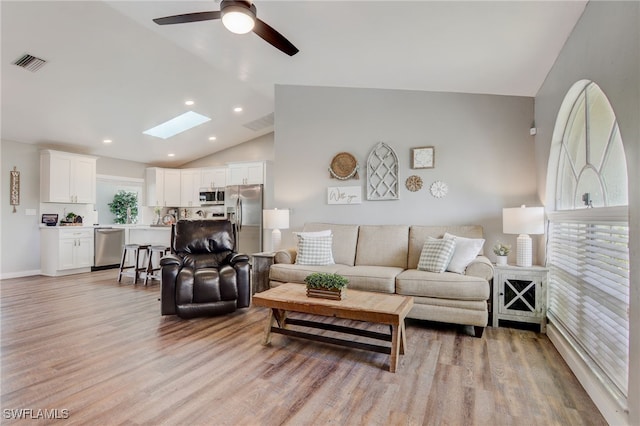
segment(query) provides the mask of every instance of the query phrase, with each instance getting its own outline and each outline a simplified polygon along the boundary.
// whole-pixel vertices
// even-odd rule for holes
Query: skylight
[[[210,118],[191,111],[189,111],[150,129],[144,131],[143,133],[148,135],[157,137],[162,139],[166,139],[211,120]]]

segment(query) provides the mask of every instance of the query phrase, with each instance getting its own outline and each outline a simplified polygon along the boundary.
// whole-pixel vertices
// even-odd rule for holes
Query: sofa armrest
[[[487,257],[480,255],[467,266],[465,273],[467,275],[482,278],[488,281],[492,279],[494,274],[494,270],[493,266],[491,262]]]
[[[297,256],[297,248],[289,248],[287,249],[283,249],[276,252],[274,258],[274,263],[279,264],[277,263],[290,264],[294,264]]]

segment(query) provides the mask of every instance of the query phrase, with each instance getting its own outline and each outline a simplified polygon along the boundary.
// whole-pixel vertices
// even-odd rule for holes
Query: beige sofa
[[[338,273],[349,279],[349,288],[361,290],[400,294],[414,297],[414,306],[407,317],[417,319],[474,326],[476,337],[481,337],[488,320],[488,300],[490,296],[490,281],[493,276],[493,267],[489,259],[481,254],[467,266],[464,274],[450,272],[436,273],[418,270],[417,266],[424,243],[428,237],[441,238],[445,232],[467,238],[482,238],[483,231],[481,226],[418,226],[396,225],[350,225],[319,223],[307,223],[304,228],[305,232],[332,230],[332,251],[335,264],[318,266],[296,265],[296,248],[278,251],[269,272],[270,287],[275,287],[286,282],[303,283],[306,276],[314,272]]]

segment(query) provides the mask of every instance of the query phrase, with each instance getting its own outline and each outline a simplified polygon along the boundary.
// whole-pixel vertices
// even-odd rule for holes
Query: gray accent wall
[[[546,185],[547,167],[554,128],[557,114],[567,92],[574,83],[583,79],[589,79],[598,84],[608,98],[616,114],[625,149],[629,182],[630,262],[630,343],[629,414],[621,413],[619,417],[612,417],[603,412],[611,424],[640,424],[640,371],[637,367],[640,363],[640,188],[638,184],[640,180],[640,3],[636,1],[630,2],[591,2],[587,4],[584,12],[562,50],[535,99],[535,119],[538,130],[536,138],[536,160],[538,191],[542,200],[553,198],[553,194],[547,194]],[[590,394],[592,389],[585,385]]]
[[[278,85],[275,92],[275,142],[274,187],[275,207],[291,209],[291,228],[296,229],[311,221],[324,221],[337,223],[450,225],[477,224],[484,226],[487,251],[493,259],[490,247],[499,240],[515,245],[516,235],[502,235],[502,208],[522,205],[538,205],[534,156],[534,139],[529,133],[533,118],[534,98],[468,94],[369,89],[294,86]],[[385,142],[395,150],[399,160],[400,199],[391,201],[366,201],[366,160],[373,147],[380,141]],[[353,154],[358,161],[360,179],[343,181],[330,178],[328,169],[334,156],[343,151]],[[327,205],[327,188],[335,186],[360,186],[362,190],[362,203],[358,205]],[[411,147],[435,146],[435,168],[411,170]],[[430,194],[429,186],[439,179],[450,187],[447,197],[437,199]],[[414,174],[422,178],[424,185],[419,192],[411,192],[405,188],[405,179]],[[283,231],[283,244],[294,244],[291,231]]]

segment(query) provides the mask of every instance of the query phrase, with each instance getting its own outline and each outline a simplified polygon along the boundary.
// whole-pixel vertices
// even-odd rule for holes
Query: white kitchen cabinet
[[[145,206],[179,207],[181,200],[181,175],[179,169],[147,168],[146,173],[146,191]]]
[[[192,207],[200,205],[199,195],[201,183],[201,174],[200,169],[180,169],[180,180],[181,184],[180,193],[180,207]]]
[[[42,150],[40,158],[40,194],[41,202],[73,203],[92,204],[96,202],[96,157],[87,156],[51,150]]]
[[[229,164],[227,170],[227,185],[259,184],[264,184],[264,162],[251,162],[249,163],[237,163]]]
[[[48,276],[58,276],[84,272],[88,272],[93,264],[94,244],[94,234],[92,228],[84,227],[45,227],[41,229],[41,274]]]
[[[212,189],[217,188],[223,188],[226,186],[227,174],[227,167],[216,167],[214,168],[205,168],[201,169],[201,188],[208,188]]]

